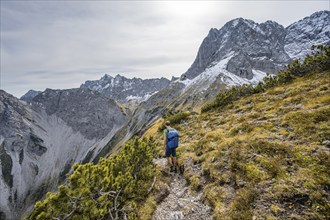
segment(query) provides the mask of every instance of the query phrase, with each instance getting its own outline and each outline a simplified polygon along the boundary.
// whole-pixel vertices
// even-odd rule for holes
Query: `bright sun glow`
[[[214,11],[213,2],[199,1],[167,1],[169,2],[165,2],[165,9],[171,14],[182,16],[191,16],[205,14],[210,13],[213,9]]]

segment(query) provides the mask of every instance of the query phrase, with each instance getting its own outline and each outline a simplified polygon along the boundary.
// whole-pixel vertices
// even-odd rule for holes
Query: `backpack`
[[[169,129],[171,130],[166,130],[168,131],[167,136],[167,147],[172,148],[177,148],[179,144],[179,135],[178,131],[174,129]]]

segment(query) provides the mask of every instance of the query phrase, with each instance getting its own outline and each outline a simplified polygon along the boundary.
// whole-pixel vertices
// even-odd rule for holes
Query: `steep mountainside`
[[[60,118],[70,126],[74,131],[79,132],[89,139],[97,139],[102,138],[108,134],[115,127],[124,124],[125,120],[125,112],[117,106],[116,102],[97,93],[88,89],[51,90],[47,88],[44,92],[34,98],[32,108],[39,111],[44,109],[47,115],[55,115]]]
[[[82,84],[80,88],[88,88],[92,90],[97,91],[121,103],[125,103],[131,100],[141,102],[147,100],[151,96],[169,85],[170,81],[166,78],[154,79],[144,79],[137,78],[129,79],[123,76],[117,75],[113,77],[106,74],[100,80],[88,81]]]
[[[0,103],[0,148],[1,154],[0,158],[1,164],[0,182],[1,196],[0,203],[1,215],[11,219],[17,219],[32,204],[43,196],[45,192],[52,190],[63,180],[73,164],[77,162],[88,162],[96,157],[106,144],[127,120],[126,116],[113,100],[87,89],[53,90],[48,89],[33,99],[32,105],[26,105],[16,98],[1,90]]]
[[[328,205],[330,201],[329,193],[330,185],[329,171],[330,145],[330,97],[329,93],[330,81],[330,70],[311,75],[295,80],[292,84],[279,86],[262,93],[246,97],[211,112],[204,113],[199,116],[192,116],[173,126],[180,131],[179,161],[186,166],[185,176],[190,184],[189,189],[198,193],[202,193],[202,200],[211,205],[214,219],[329,219],[330,210]],[[156,135],[159,123],[147,130],[147,135]],[[160,133],[157,138],[161,147],[162,137]],[[162,148],[159,154],[163,154]]]
[[[330,15],[329,11],[322,11],[312,14],[312,15],[292,24],[286,28],[287,32],[285,39],[285,44],[284,48],[287,54],[292,58],[302,58],[306,56],[309,52],[310,46],[311,44],[318,45],[329,45],[330,25]]]
[[[222,92],[231,87],[244,84],[251,84],[256,85],[268,73],[274,74],[295,58],[299,58],[306,55],[306,52],[311,52],[310,48],[314,44],[330,45],[330,36],[328,33],[330,26],[330,11],[321,11],[313,14],[297,22],[286,28],[272,21],[259,24],[252,21],[241,18],[230,21],[220,29],[211,29],[207,37],[203,40],[195,60],[190,68],[178,79],[171,82],[169,86],[152,96],[147,100],[139,105],[135,111],[129,123],[126,127],[126,135],[121,135],[126,141],[132,134],[136,134],[168,110],[183,110],[198,111],[200,106],[207,101],[215,97],[217,93]],[[289,53],[285,46],[293,43],[302,46],[296,53]]]
[[[208,35],[203,41],[201,45],[196,58],[192,65],[184,75],[182,75],[181,79],[193,79],[210,67],[214,66],[226,57],[231,57],[226,63],[227,67],[223,68],[234,74],[243,78],[252,79],[253,75],[252,69],[260,70],[264,72],[274,73],[280,69],[284,64],[288,63],[290,59],[285,52],[283,47],[286,34],[285,28],[275,22],[270,21],[260,24],[255,23],[254,21],[240,18],[227,22],[221,29],[211,29]]]

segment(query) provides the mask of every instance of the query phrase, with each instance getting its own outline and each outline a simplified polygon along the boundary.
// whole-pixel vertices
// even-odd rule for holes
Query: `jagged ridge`
[[[105,74],[100,80],[88,81],[81,85],[81,88],[88,88],[92,90],[97,91],[120,102],[124,103],[133,100],[140,102],[147,100],[151,96],[167,86],[170,82],[167,78],[153,79],[145,79],[135,78],[129,79],[121,75],[117,75],[113,77],[107,74]]]

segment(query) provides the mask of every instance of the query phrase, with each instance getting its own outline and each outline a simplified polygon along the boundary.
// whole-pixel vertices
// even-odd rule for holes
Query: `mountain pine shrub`
[[[168,121],[172,124],[170,126],[179,124],[185,120],[191,115],[190,112],[186,111],[184,112],[180,112],[173,114],[167,114],[164,118],[164,122],[158,129],[159,132],[162,132],[165,128],[165,122]]]
[[[50,219],[137,219],[137,211],[140,203],[145,201],[146,197],[153,182],[155,172],[155,168],[152,162],[155,148],[155,141],[151,138],[145,139],[137,139],[127,142],[119,154],[111,156],[109,159],[102,158],[98,164],[87,163],[82,165],[76,164],[73,167],[73,173],[68,176],[66,184],[59,186],[58,192],[54,193],[49,192],[44,200],[36,203],[29,219],[45,220]]]

